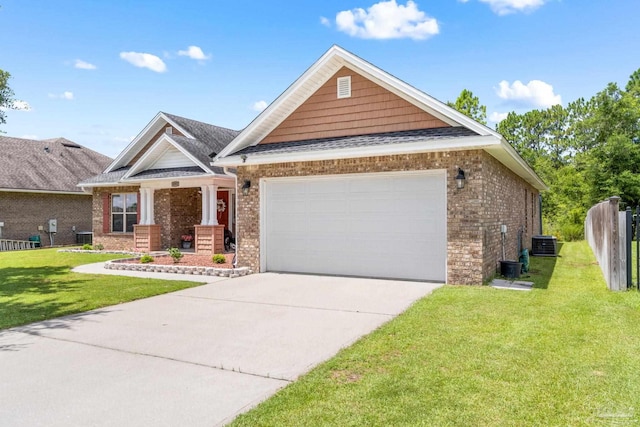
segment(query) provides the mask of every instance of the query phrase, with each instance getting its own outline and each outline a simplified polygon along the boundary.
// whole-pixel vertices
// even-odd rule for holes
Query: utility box
[[[50,219],[48,223],[48,228],[50,233],[57,233],[57,219]]]

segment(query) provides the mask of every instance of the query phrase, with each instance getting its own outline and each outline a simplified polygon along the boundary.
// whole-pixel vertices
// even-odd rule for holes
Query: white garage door
[[[262,230],[261,241],[262,267],[268,271],[292,272],[440,281],[446,281],[446,195],[445,170],[416,173],[385,173],[296,178],[266,179],[262,181]]]

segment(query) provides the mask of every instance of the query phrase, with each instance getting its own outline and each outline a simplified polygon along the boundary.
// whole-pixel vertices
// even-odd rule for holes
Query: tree
[[[13,96],[14,94],[8,85],[8,81],[10,77],[10,73],[7,72],[0,69],[0,124],[6,123],[5,109],[13,108],[14,102]]]
[[[486,119],[487,115],[486,112],[486,106],[481,105],[478,97],[474,96],[472,92],[464,88],[454,103],[447,101],[447,105],[455,109],[473,119],[485,125],[487,124]]]

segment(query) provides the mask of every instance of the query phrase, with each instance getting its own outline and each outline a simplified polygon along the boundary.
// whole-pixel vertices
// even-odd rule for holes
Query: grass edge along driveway
[[[237,418],[232,426],[279,425],[395,425],[479,426],[522,425],[636,425],[640,420],[640,295],[635,291],[616,293],[608,291],[591,251],[585,242],[563,243],[559,258],[533,258],[530,279],[535,280],[537,288],[529,292],[499,290],[487,287],[445,286],[413,305],[409,310],[309,373],[251,411]]]
[[[74,253],[57,252],[57,249],[33,250],[0,253],[0,329],[82,312],[200,285],[194,282],[168,281],[107,275],[92,275],[72,273],[71,269],[79,265],[125,257],[123,255]]]

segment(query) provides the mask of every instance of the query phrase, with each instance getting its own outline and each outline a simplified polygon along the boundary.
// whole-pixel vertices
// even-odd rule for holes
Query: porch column
[[[155,218],[154,211],[154,195],[155,191],[153,188],[149,188],[148,190],[147,188],[147,224],[150,225],[154,225],[155,223],[154,216]]]
[[[140,204],[141,202],[140,210],[140,214],[141,218],[139,220],[140,225],[154,225],[154,189],[148,188],[140,188]]]
[[[209,212],[209,216],[208,225],[218,225],[217,216],[217,195],[218,185],[212,184],[207,186],[210,192],[210,196],[209,203],[210,201]]]
[[[202,216],[201,225],[217,225],[217,185],[210,184],[201,186],[202,200]]]

